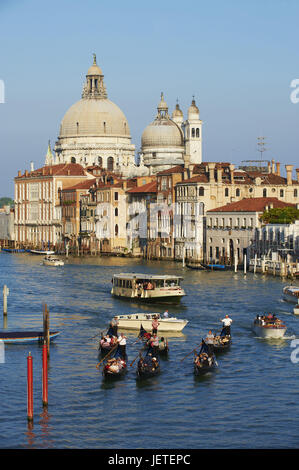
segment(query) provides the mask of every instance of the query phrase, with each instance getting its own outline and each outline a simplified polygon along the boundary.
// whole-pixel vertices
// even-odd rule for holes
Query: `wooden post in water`
[[[27,417],[28,421],[33,421],[33,358],[31,357],[31,353],[29,352],[27,359]]]
[[[43,318],[43,332],[44,340],[46,344],[47,348],[47,353],[49,358],[50,352],[50,344],[49,325],[49,311],[46,304],[44,305]]]
[[[257,254],[255,252],[254,261],[254,273],[256,273],[257,258]]]
[[[44,341],[42,355],[42,362],[43,368],[42,379],[42,398],[43,406],[46,407],[48,406],[48,358],[46,341]]]
[[[245,252],[244,254],[244,276],[246,274],[247,264],[247,257]]]
[[[7,298],[9,294],[9,290],[6,285],[4,285],[3,290],[3,315],[6,316],[7,314]]]

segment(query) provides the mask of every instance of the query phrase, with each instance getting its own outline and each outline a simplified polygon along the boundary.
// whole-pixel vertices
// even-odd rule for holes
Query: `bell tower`
[[[185,163],[192,164],[200,164],[202,161],[202,122],[199,117],[199,110],[193,97],[192,103],[188,110],[188,116],[187,120],[183,123],[185,138],[185,149],[186,153],[185,158]]]

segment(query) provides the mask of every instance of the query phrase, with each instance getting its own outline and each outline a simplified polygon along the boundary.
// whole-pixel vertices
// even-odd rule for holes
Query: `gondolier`
[[[157,317],[154,317],[153,321],[152,322],[152,334],[157,334],[157,332],[158,326],[161,324],[158,321]]]
[[[126,338],[124,334],[125,333],[121,333],[117,340],[119,344],[121,355],[121,356],[124,360],[126,357]]]
[[[223,324],[224,332],[227,336],[230,336],[231,334],[230,327],[233,321],[227,314],[222,320],[221,320]]]
[[[116,316],[113,316],[115,317],[111,320],[110,325],[112,329],[112,334],[117,337],[118,329],[118,324],[119,324]]]
[[[208,333],[207,338],[206,336],[205,342],[207,346],[208,350],[208,355],[211,356],[213,354],[214,348],[213,349],[214,343],[214,336],[210,330]]]

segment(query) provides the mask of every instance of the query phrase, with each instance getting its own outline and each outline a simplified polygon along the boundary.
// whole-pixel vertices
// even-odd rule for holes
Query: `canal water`
[[[282,287],[286,284],[278,278],[259,275],[228,272],[203,272],[190,270],[179,263],[145,262],[141,260],[118,258],[103,258],[69,259],[64,266],[55,268],[43,266],[40,257],[28,254],[12,254],[0,253],[0,289],[5,284],[9,287],[7,329],[42,329],[42,311],[44,302],[49,306],[51,331],[57,329],[62,333],[51,344],[49,370],[49,406],[47,412],[42,409],[42,347],[37,345],[5,345],[5,362],[0,364],[0,448],[42,448],[156,449],[245,448],[294,448],[299,446],[298,426],[299,396],[299,364],[291,360],[291,353],[296,358],[296,353],[291,345],[293,339],[299,338],[299,319],[293,313],[293,306],[281,300]],[[190,320],[180,336],[169,338],[170,351],[168,360],[161,360],[161,374],[151,380],[139,383],[136,379],[136,361],[124,379],[106,384],[96,366],[99,361],[97,333],[106,329],[113,315],[135,312],[163,312],[166,306],[147,306],[112,298],[110,294],[112,274],[131,271],[163,274],[172,273],[184,276],[183,286],[187,295],[179,307],[168,306],[169,314]],[[181,360],[197,346],[210,328],[214,332],[220,330],[222,317],[228,313],[233,320],[232,331],[233,343],[231,350],[218,357],[219,370],[203,378],[196,378],[193,373],[192,354]],[[288,326],[287,339],[272,341],[259,339],[251,331],[251,323],[256,314],[270,311],[275,312]],[[29,350],[33,358],[34,380],[34,420],[32,429],[28,427],[26,401],[26,360]],[[135,335],[131,333],[128,337],[128,349],[129,362],[133,361],[139,350]]]

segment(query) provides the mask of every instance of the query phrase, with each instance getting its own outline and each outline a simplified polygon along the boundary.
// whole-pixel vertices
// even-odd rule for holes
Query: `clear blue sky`
[[[82,86],[94,52],[103,71],[109,98],[121,107],[129,122],[133,141],[138,151],[142,131],[154,118],[161,90],[172,112],[177,98],[185,115],[194,93],[203,122],[203,157],[205,161],[229,161],[237,165],[244,159],[259,159],[256,142],[258,136],[265,136],[268,150],[263,154],[265,158],[299,166],[299,104],[293,104],[290,99],[290,82],[299,77],[298,19],[299,15],[299,0],[234,0],[140,1],[53,0],[49,2],[33,0],[0,0],[0,77],[5,83],[5,103],[0,105],[0,155],[1,161],[0,184],[0,196],[13,196],[13,179],[19,169],[30,168],[30,160],[37,168],[43,164],[49,138],[53,147],[59,132],[60,121],[69,107],[81,97]]]

